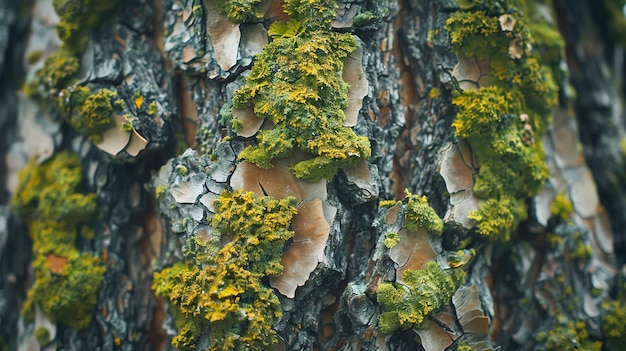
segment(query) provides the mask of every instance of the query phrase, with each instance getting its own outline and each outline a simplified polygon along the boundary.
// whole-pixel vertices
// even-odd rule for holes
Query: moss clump
[[[53,269],[49,262],[49,256],[39,255],[32,264],[35,269],[35,282],[28,292],[26,301],[22,310],[29,315],[36,303],[53,322],[59,322],[73,327],[80,328],[88,326],[92,317],[91,313],[98,300],[98,293],[106,268],[102,263],[101,259],[90,254],[80,254],[75,252],[67,256],[68,262],[59,270]]]
[[[36,62],[40,60],[43,55],[43,51],[41,50],[32,50],[26,57],[26,62],[31,65],[36,63]]]
[[[384,242],[386,247],[390,249],[394,247],[398,244],[400,240],[400,235],[396,232],[390,232],[386,234]]]
[[[343,60],[357,47],[353,35],[328,31],[335,14],[336,2],[327,0],[305,1],[285,1],[285,11],[293,17],[289,23],[274,23],[269,31],[274,38],[257,57],[245,85],[234,94],[234,107],[242,109],[253,105],[255,114],[261,118],[269,118],[276,128],[257,133],[257,145],[246,148],[239,156],[263,168],[271,168],[271,159],[289,156],[294,147],[311,154],[313,158],[296,163],[292,168],[297,177],[312,181],[333,177],[340,168],[354,165],[365,160],[371,153],[369,141],[366,137],[357,136],[352,129],[344,126],[348,86],[342,79]]]
[[[580,320],[573,321],[566,318],[562,315],[558,315],[553,318],[550,330],[537,333],[535,339],[542,346],[541,350],[552,351],[560,351],[564,350],[579,351],[600,351],[602,348],[602,341],[590,341],[585,322]]]
[[[74,83],[77,79],[76,77],[79,67],[79,61],[74,57],[61,50],[61,51],[49,56],[44,62],[43,67],[36,72],[34,79],[30,81],[26,84],[24,89],[26,94],[32,97],[45,100],[53,93],[52,95],[59,90]]]
[[[570,249],[570,257],[572,260],[585,261],[589,260],[592,256],[593,252],[590,244],[585,242],[582,238],[582,235],[578,232],[573,239],[573,244]]]
[[[76,238],[84,224],[94,219],[97,215],[96,195],[92,193],[86,195],[81,192],[82,180],[82,166],[78,157],[68,152],[61,152],[52,159],[38,165],[33,159],[20,174],[19,186],[12,203],[14,211],[28,224],[29,233],[33,240],[35,282],[29,291],[22,309],[27,318],[32,318],[34,306],[38,305],[53,322],[59,322],[72,327],[81,328],[87,326],[91,319],[91,311],[97,302],[97,293],[106,269],[100,259],[88,253],[80,253],[75,246]]]
[[[276,332],[272,327],[278,320],[282,312],[279,301],[271,288],[261,284],[261,279],[270,275],[277,275],[282,272],[281,257],[283,246],[294,234],[289,228],[291,219],[296,212],[294,197],[278,200],[267,196],[259,197],[251,192],[223,192],[215,202],[216,213],[211,220],[215,235],[208,242],[194,237],[188,244],[186,255],[189,259],[188,264],[181,263],[155,274],[153,288],[158,295],[166,298],[179,316],[178,321],[179,334],[172,341],[173,346],[185,350],[196,350],[196,343],[203,334],[210,333],[210,345],[208,350],[265,350],[277,341]],[[222,245],[223,240],[229,241]]]
[[[490,60],[490,68],[498,70],[502,68],[507,69],[509,65],[508,52],[510,37],[505,31],[501,30],[498,17],[484,10],[472,11],[474,10],[462,10],[452,14],[446,23],[446,30],[450,33],[450,37],[452,48],[455,52],[460,52],[469,57],[477,57],[480,59]]]
[[[404,227],[412,232],[420,228],[424,228],[431,233],[436,234],[441,234],[443,230],[443,221],[437,214],[432,207],[429,206],[426,196],[418,196],[411,194],[407,189],[406,194],[405,218]]]
[[[55,101],[54,107],[67,122],[75,129],[96,144],[102,141],[101,133],[113,126],[113,118],[112,120],[113,107],[111,103],[112,99],[118,95],[116,91],[101,89],[93,95],[89,88],[84,86],[78,86],[80,87],[64,89],[59,93]]]
[[[285,0],[284,8],[284,12],[288,14],[291,18],[303,24],[309,31],[328,31],[331,27],[332,22],[336,16],[337,3],[333,0]]]
[[[602,303],[602,310],[603,314],[602,319],[602,330],[606,341],[605,346],[608,351],[615,351],[622,350],[626,342],[626,306],[623,301],[626,301],[625,287],[623,283],[617,300],[608,299]]]
[[[533,56],[542,62],[545,68],[549,68],[552,72],[555,82],[561,82],[566,78],[566,74],[561,64],[565,57],[565,43],[563,38],[558,30],[553,24],[548,22],[543,16],[538,15],[532,17],[528,22],[528,26],[533,44]]]
[[[55,10],[60,17],[60,21],[56,28],[60,38],[64,43],[66,48],[73,53],[79,53],[83,51],[87,43],[89,32],[100,23],[107,13],[114,9],[121,2],[118,0],[105,1],[95,0],[53,0]]]
[[[571,214],[573,211],[573,204],[565,196],[563,191],[556,196],[551,204],[550,208],[551,214],[561,219],[561,220],[565,220],[569,219]]]
[[[464,341],[457,345],[456,351],[474,351],[475,349],[469,345]]]
[[[234,23],[240,23],[254,21],[259,21],[263,19],[263,15],[258,11],[256,7],[262,0],[218,0],[217,3],[218,8]]]
[[[459,268],[448,272],[442,269],[437,262],[430,262],[423,270],[404,270],[404,284],[392,283],[383,283],[378,286],[377,299],[384,311],[379,317],[379,327],[382,332],[389,333],[398,329],[419,328],[424,327],[428,315],[435,311],[442,306],[449,303],[453,295],[464,280],[465,272]]]
[[[480,234],[488,237],[493,240],[505,241],[509,239],[511,233],[519,224],[523,220],[527,217],[526,211],[527,209],[525,203],[521,200],[505,196],[501,196],[498,198],[491,198],[481,205],[477,211],[470,213],[469,218],[477,221],[477,227]]]
[[[41,346],[44,346],[50,343],[50,335],[49,331],[45,328],[44,327],[40,327],[35,330],[35,336],[38,342]]]
[[[479,172],[475,179],[474,191],[477,196],[486,200],[470,217],[478,221],[478,232],[493,240],[506,241],[521,221],[527,217],[526,199],[535,196],[549,177],[549,173],[540,139],[533,136],[544,134],[551,119],[551,112],[558,102],[558,88],[552,77],[552,69],[547,65],[541,65],[542,56],[529,48],[534,43],[528,19],[523,13],[532,9],[522,1],[495,2],[459,1],[461,10],[454,13],[447,22],[446,28],[449,32],[453,49],[466,56],[488,61],[490,68],[490,86],[458,92],[452,101],[458,108],[457,118],[453,123],[458,138],[467,140],[477,157],[480,165]],[[549,31],[544,20],[541,35],[544,50],[552,53],[547,60],[552,65],[562,57],[563,47],[553,30]]]

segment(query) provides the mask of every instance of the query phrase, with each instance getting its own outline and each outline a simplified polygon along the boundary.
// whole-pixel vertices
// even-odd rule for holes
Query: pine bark
[[[551,350],[546,334],[572,342],[553,349],[582,350],[615,350],[616,339],[607,332],[608,302],[622,306],[626,239],[626,155],[623,109],[624,50],[613,27],[608,27],[602,15],[623,16],[587,0],[542,2],[546,13],[565,41],[565,59],[560,63],[568,73],[559,83],[559,102],[551,125],[542,139],[551,176],[541,193],[527,201],[528,215],[508,242],[493,242],[445,216],[454,206],[440,171],[447,149],[470,150],[451,127],[458,111],[452,100],[459,88],[453,73],[458,61],[445,28],[446,20],[460,7],[454,0],[341,0],[332,31],[353,33],[363,53],[361,61],[368,88],[352,130],[371,141],[371,157],[358,169],[348,168],[322,183],[326,195],[320,196],[329,229],[323,257],[292,299],[275,289],[283,315],[274,327],[280,339],[278,350],[469,350]],[[111,156],[63,121],[49,100],[43,103],[25,95],[23,85],[34,78],[46,58],[62,45],[54,28],[58,21],[51,0],[14,1],[0,0],[0,184],[0,350],[172,350],[171,341],[178,332],[172,307],[152,290],[153,274],[184,260],[187,240],[209,229],[210,201],[234,186],[233,175],[242,165],[238,155],[257,139],[239,135],[222,119],[236,91],[242,87],[258,54],[269,39],[266,31],[273,22],[285,20],[281,1],[271,0],[262,20],[227,25],[213,0],[131,0],[121,2],[90,30],[75,84],[116,91],[138,134]],[[92,224],[94,239],[78,237],[76,248],[100,257],[107,267],[89,325],[81,330],[56,322],[37,310],[32,321],[19,311],[34,280],[32,234],[10,205],[18,184],[18,172],[35,156],[42,163],[63,149],[79,154],[84,168],[84,193],[96,193],[101,214]],[[448,260],[467,241],[473,257],[456,269],[465,271],[465,281],[455,296],[429,315],[426,325],[382,333],[378,317],[385,312],[376,293],[381,283],[397,281],[402,269],[384,242],[389,233],[402,231],[407,200],[400,204],[394,218],[391,208],[378,206],[381,200],[404,200],[405,191],[428,198],[428,203],[445,223],[442,235],[424,234],[411,259],[425,254],[446,269],[453,269]],[[550,213],[550,203],[561,192],[574,204],[568,221]],[[591,250],[583,260],[571,254],[579,241]],[[359,27],[351,22],[356,14],[374,14],[374,18]],[[34,333],[45,327],[51,340],[41,346]],[[205,350],[211,338],[208,333],[195,347]],[[487,321],[487,325],[460,314],[467,311]],[[555,235],[564,238],[560,245],[550,244]],[[32,59],[33,51],[40,51],[41,57]],[[147,110],[153,101],[156,114]]]

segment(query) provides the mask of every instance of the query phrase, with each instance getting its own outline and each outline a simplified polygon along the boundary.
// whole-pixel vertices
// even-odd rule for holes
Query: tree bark
[[[619,350],[626,331],[624,274],[626,213],[626,148],[623,112],[623,48],[618,30],[626,27],[620,1],[526,1],[382,0],[312,1],[129,0],[106,3],[84,0],[0,1],[0,195],[0,350],[119,350],[203,349],[212,350]],[[49,169],[65,150],[79,157],[82,180],[70,187],[63,169]],[[98,209],[82,218],[72,202],[93,196]],[[96,263],[83,272],[72,271],[79,257],[93,257]],[[273,250],[259,237],[290,233]],[[80,118],[99,119],[101,112],[112,119],[99,129]],[[82,307],[88,308],[88,324],[75,321]],[[494,160],[499,138],[507,141],[500,159]],[[293,196],[276,214],[274,202]],[[503,225],[492,236],[485,227]],[[490,213],[485,209],[490,200],[498,204]],[[254,205],[266,212],[252,215]]]

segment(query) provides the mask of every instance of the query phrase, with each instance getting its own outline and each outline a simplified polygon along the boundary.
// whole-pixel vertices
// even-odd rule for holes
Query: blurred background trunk
[[[277,350],[619,350],[625,334],[626,312],[622,265],[626,257],[626,143],[623,118],[624,36],[623,0],[534,1],[372,0],[338,1],[337,16],[328,28],[302,18],[304,12],[330,6],[331,1],[306,1],[309,10],[286,14],[282,7],[298,1],[140,0],[100,2],[85,0],[0,0],[0,217],[0,350],[168,350],[187,316],[167,293],[155,295],[152,275],[182,261],[204,269],[191,242],[214,236],[210,221],[216,210],[212,202],[224,190],[244,190],[279,198],[296,195],[298,212],[291,225],[297,235],[321,236],[314,253],[288,254],[299,243],[288,240],[283,265],[297,277],[261,278],[279,300],[283,315],[272,325],[278,337]],[[243,88],[256,58],[272,40],[267,32],[272,23],[287,22],[290,16],[304,25],[294,37],[336,32],[354,36],[358,47],[344,60],[343,79],[350,84],[344,127],[370,139],[371,155],[365,162],[341,167],[337,174],[318,181],[297,179],[288,167],[305,157],[296,152],[269,171],[237,158],[244,148],[255,144],[257,131],[275,127],[246,109],[231,109],[236,90]],[[467,215],[484,200],[471,192],[483,159],[478,148],[454,134],[460,95],[499,81],[514,90],[518,82],[494,77],[494,59],[468,55],[453,45],[445,22],[457,13],[483,16],[498,23],[508,41],[491,44],[508,55],[510,68],[533,56],[552,73],[540,76],[558,88],[558,102],[549,107],[550,123],[545,132],[519,114],[497,116],[498,130],[515,124],[544,151],[550,178],[533,194],[516,198],[525,213],[513,222],[509,240],[489,239]],[[65,149],[81,157],[83,180],[79,193],[96,193],[98,216],[79,222],[65,217],[44,218],[40,212],[18,215],[15,197],[25,190],[17,174],[34,158],[42,170]],[[104,271],[87,324],[53,314],[43,304],[90,299],[77,292],[87,280],[75,282],[70,292],[43,286],[30,315],[21,308],[36,281],[59,275],[72,259],[54,250],[56,236],[35,233],[43,219],[71,223],[74,228],[72,252],[96,256]],[[446,296],[442,287],[433,288],[433,295],[409,293],[411,299],[434,306],[423,315],[427,323],[401,322],[393,331],[379,323],[379,316],[399,317],[377,292],[382,283],[404,288],[403,271],[424,271],[434,261],[448,277],[463,270],[465,278]],[[91,99],[71,100],[82,86],[92,94],[111,91],[109,111],[115,124],[95,133],[82,131],[71,121]],[[419,219],[417,229],[411,227],[410,214],[417,199],[404,191],[425,196],[435,213],[444,220],[443,235]],[[218,327],[205,321],[183,349],[222,349],[211,340]],[[256,7],[256,18],[228,18],[223,10],[251,3]],[[61,175],[49,176],[35,192],[60,192]],[[465,23],[465,31],[486,36],[486,24]],[[56,310],[72,315],[77,307],[71,303]],[[246,318],[232,325],[232,330],[246,330]],[[243,120],[243,131],[232,126],[231,118]],[[45,262],[43,275],[37,275],[37,258]],[[277,62],[270,73],[275,76],[285,62]],[[236,349],[266,349],[241,343]],[[415,291],[430,290],[428,279]]]

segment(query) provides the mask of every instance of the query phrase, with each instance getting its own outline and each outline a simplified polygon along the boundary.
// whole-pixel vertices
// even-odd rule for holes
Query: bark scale
[[[342,167],[335,176],[313,182],[295,178],[288,167],[308,157],[298,154],[275,166],[273,174],[237,157],[257,140],[257,132],[275,127],[232,107],[234,95],[244,86],[257,56],[268,45],[270,24],[289,20],[281,1],[266,1],[256,6],[260,17],[236,23],[220,10],[218,1],[131,0],[118,4],[85,29],[86,47],[70,54],[80,62],[73,79],[60,86],[44,85],[45,98],[24,94],[23,83],[33,81],[49,56],[65,45],[54,28],[65,19],[56,15],[51,0],[21,3],[0,0],[0,153],[4,156],[0,192],[1,289],[0,334],[7,349],[127,350],[168,349],[181,326],[176,309],[152,292],[153,274],[191,257],[190,240],[208,240],[215,235],[210,219],[216,212],[212,202],[225,190],[240,189],[278,197],[298,195],[300,222],[292,222],[293,231],[327,236],[310,272],[295,269],[305,282],[288,281],[285,291],[272,278],[261,280],[279,299],[283,315],[274,326],[282,350],[455,350],[616,349],[623,334],[612,319],[623,311],[622,272],[626,210],[623,191],[626,171],[622,109],[623,49],[587,1],[538,3],[531,13],[511,13],[531,21],[540,18],[558,29],[565,41],[565,57],[558,63],[565,74],[558,77],[559,103],[553,110],[553,121],[542,140],[551,177],[537,197],[524,200],[529,212],[507,243],[491,242],[460,218],[460,206],[440,170],[460,156],[467,169],[453,168],[461,178],[481,173],[470,145],[458,139],[452,126],[458,111],[452,100],[460,90],[454,70],[460,57],[453,50],[444,24],[455,11],[493,10],[493,2],[437,0],[423,1],[341,1],[329,32],[351,33],[363,55],[352,56],[364,73],[350,85],[364,89],[354,123],[345,126],[370,140],[371,157],[356,166]],[[77,153],[83,162],[83,193],[96,193],[101,215],[88,224],[95,237],[77,236],[73,245],[81,252],[98,256],[106,267],[89,326],[78,329],[59,322],[38,308],[30,320],[19,313],[35,275],[32,261],[40,254],[30,249],[38,237],[11,210],[11,199],[19,188],[17,174],[33,156],[42,164],[63,149]],[[382,283],[402,283],[405,266],[420,271],[433,261],[448,272],[463,270],[466,276],[455,294],[426,315],[427,324],[404,325],[397,331],[382,332],[378,317],[388,312],[377,293]],[[79,87],[116,91],[111,101],[114,131],[104,133],[99,147],[71,127],[53,104],[60,91]],[[379,200],[404,200],[405,190],[428,197],[428,203],[445,223],[441,235],[423,228],[409,229],[412,196],[401,202],[379,206]],[[211,326],[206,326],[192,348],[211,348]],[[228,120],[242,119],[243,132]],[[399,237],[396,248],[385,239]],[[81,5],[88,9],[88,1],[67,0]],[[295,239],[284,245],[286,250],[298,243]],[[299,264],[284,260],[285,269]],[[445,214],[457,207],[456,217]]]

